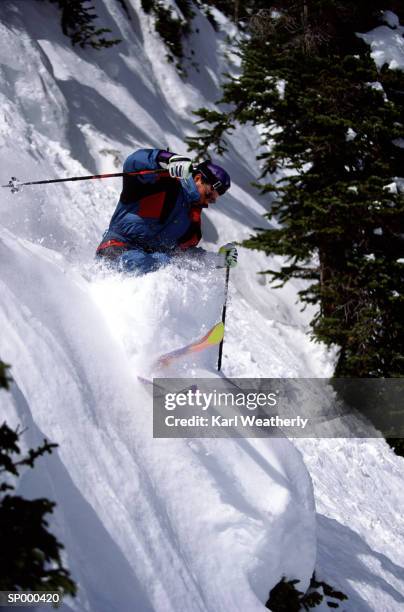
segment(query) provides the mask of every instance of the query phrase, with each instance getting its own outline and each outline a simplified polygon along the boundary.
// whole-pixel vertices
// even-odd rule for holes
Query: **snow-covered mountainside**
[[[62,609],[93,612],[171,611],[248,612],[263,610],[270,589],[284,576],[300,580],[299,590],[306,590],[312,573],[349,595],[342,610],[387,612],[404,609],[403,461],[382,440],[194,439],[153,439],[151,395],[136,376],[152,376],[154,357],[198,338],[220,319],[224,279],[222,270],[199,264],[171,265],[145,277],[124,278],[96,268],[93,254],[118,199],[120,179],[29,187],[14,195],[2,188],[0,196],[0,358],[11,364],[14,383],[10,394],[0,390],[0,422],[25,426],[24,444],[35,447],[45,436],[60,445],[57,451],[24,474],[20,489],[25,496],[46,496],[57,502],[52,529],[65,545],[65,560],[79,586],[78,597],[65,603]],[[119,171],[124,158],[136,148],[155,147],[186,153],[183,137],[194,132],[192,110],[219,99],[221,72],[238,68],[230,45],[236,30],[218,11],[214,14],[221,28],[217,33],[197,9],[189,43],[200,71],[189,66],[186,82],[166,60],[166,49],[138,0],[125,0],[131,19],[117,0],[98,0],[96,13],[123,43],[102,51],[73,48],[59,28],[57,7],[44,2],[2,0],[0,7],[0,101],[1,185],[13,176],[26,180]],[[232,270],[223,364],[225,375],[237,377],[325,377],[332,373],[332,356],[306,334],[312,313],[298,310],[296,284],[274,291],[258,273],[269,266],[264,255],[241,249],[238,268]],[[204,248],[214,252],[220,244],[241,239],[266,222],[261,218],[269,203],[259,199],[249,183],[256,178],[259,135],[253,128],[242,128],[233,135],[229,152],[222,162],[234,179],[231,191],[204,215]],[[217,351],[213,348],[177,363],[178,376],[214,375]]]

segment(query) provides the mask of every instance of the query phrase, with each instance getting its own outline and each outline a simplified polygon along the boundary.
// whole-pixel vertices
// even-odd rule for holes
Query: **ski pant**
[[[125,272],[141,274],[145,274],[156,270],[162,266],[167,265],[170,260],[170,256],[162,252],[153,252],[151,253],[143,251],[140,249],[130,249],[121,254],[116,261],[119,269]]]
[[[145,274],[156,270],[162,266],[168,264],[171,259],[169,255],[163,252],[147,252],[140,248],[121,249],[120,247],[109,247],[97,252],[97,259],[103,261],[116,270],[122,272],[131,273],[139,275]]]

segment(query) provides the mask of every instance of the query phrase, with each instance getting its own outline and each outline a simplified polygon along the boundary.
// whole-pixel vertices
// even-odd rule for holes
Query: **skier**
[[[156,149],[140,149],[130,155],[124,163],[123,171],[128,173],[144,170],[167,169],[169,176],[163,176],[159,173],[136,176],[124,175],[123,180],[123,187],[118,204],[96,253],[97,258],[107,261],[119,270],[128,272],[147,273],[167,264],[175,254],[194,249],[201,238],[201,212],[227,191],[231,184],[229,175],[224,169],[210,161],[205,161],[194,167],[191,159],[168,151]],[[222,265],[233,267],[237,262],[237,250],[233,244],[227,244],[219,249]],[[195,252],[205,252],[196,248]]]

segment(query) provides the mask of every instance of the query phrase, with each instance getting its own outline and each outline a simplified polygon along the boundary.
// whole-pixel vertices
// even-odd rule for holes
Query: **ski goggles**
[[[230,177],[226,171],[222,167],[218,166],[208,160],[203,162],[196,167],[196,172],[201,174],[203,178],[219,195],[223,195],[230,187],[231,184]]]

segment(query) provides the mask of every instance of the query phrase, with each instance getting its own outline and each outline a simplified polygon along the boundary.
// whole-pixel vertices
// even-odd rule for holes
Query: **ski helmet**
[[[231,186],[231,182],[229,174],[221,167],[213,163],[209,160],[207,160],[197,165],[194,171],[194,175],[200,173],[205,181],[211,185],[213,189],[217,191],[219,195],[223,195]]]

